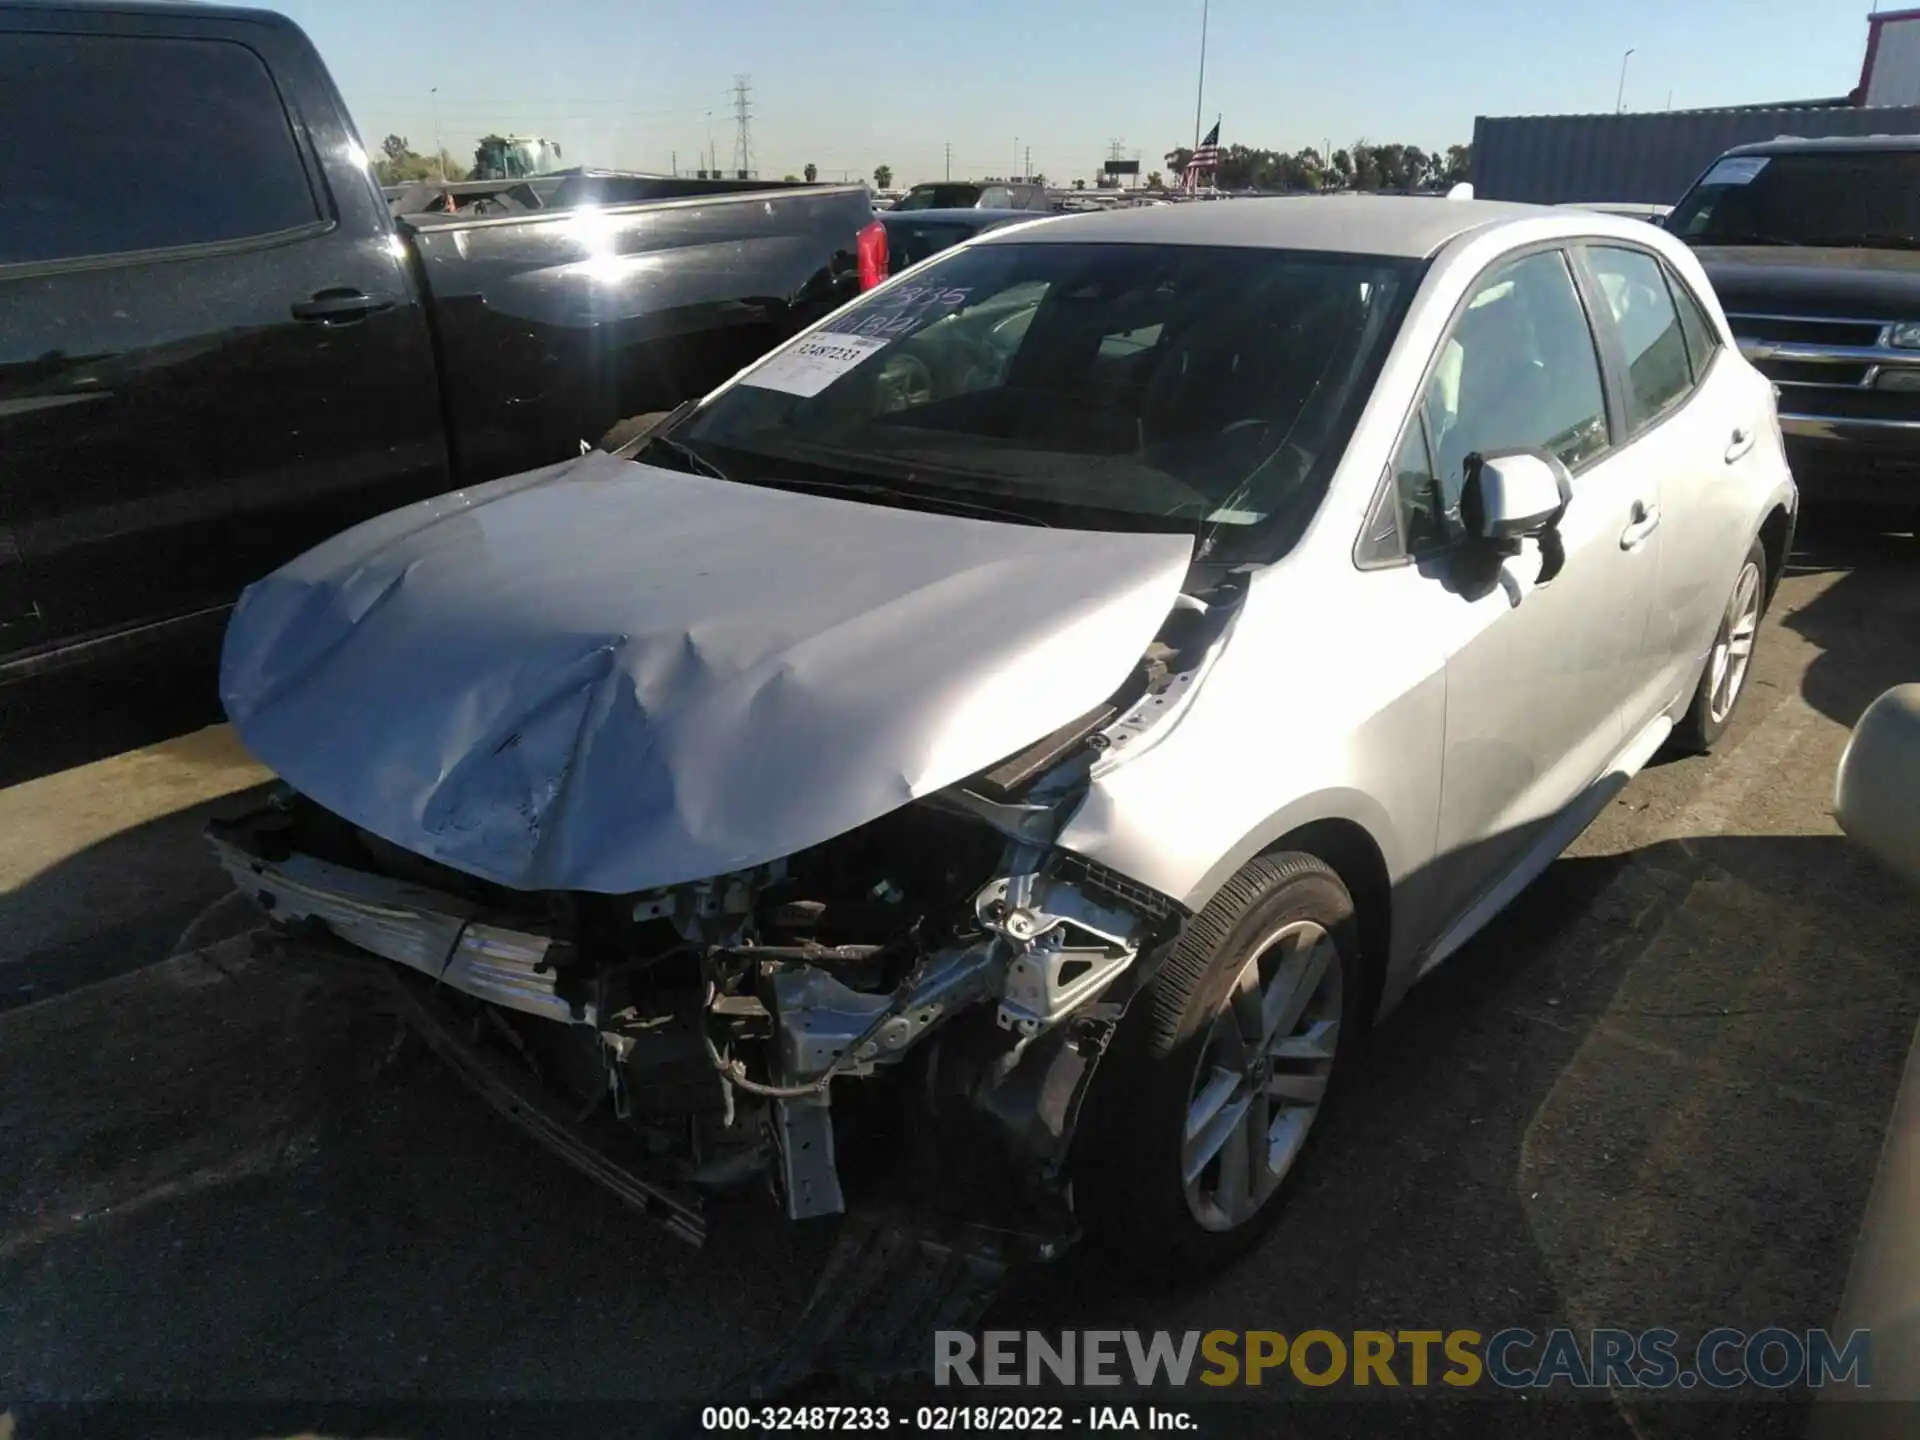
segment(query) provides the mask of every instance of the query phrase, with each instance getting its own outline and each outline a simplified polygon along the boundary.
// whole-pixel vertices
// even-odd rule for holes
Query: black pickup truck
[[[1717,292],[1743,354],[1776,383],[1780,421],[1794,472],[1809,505],[1871,509],[1900,529],[1920,529],[1920,138],[1880,136],[1842,139],[1783,139],[1736,148],[1714,162],[1667,219],[1667,227],[1695,248]]]
[[[276,15],[197,4],[0,2],[0,530],[0,709],[12,683],[169,641],[210,656],[240,588],[349,524],[417,499],[566,458],[625,418],[700,394],[885,275],[884,236],[863,186],[790,186],[659,199],[620,177],[580,177],[516,213],[393,216],[325,66],[298,27]]]

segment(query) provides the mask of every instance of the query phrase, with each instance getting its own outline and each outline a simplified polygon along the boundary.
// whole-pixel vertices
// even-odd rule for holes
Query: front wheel
[[[1726,729],[1747,680],[1765,602],[1767,558],[1764,546],[1756,539],[1743,562],[1688,711],[1674,731],[1674,748],[1693,754],[1707,754]]]
[[[1364,993],[1351,897],[1334,871],[1306,854],[1281,854],[1252,861],[1191,921],[1095,1079],[1091,1144],[1075,1175],[1075,1202],[1095,1239],[1107,1243],[1130,1269],[1151,1279],[1175,1279],[1220,1265],[1255,1244],[1277,1217],[1279,1197],[1336,1078],[1344,1070],[1360,1020]]]

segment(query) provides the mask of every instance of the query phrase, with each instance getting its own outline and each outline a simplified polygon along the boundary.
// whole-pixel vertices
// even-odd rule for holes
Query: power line
[[[750,106],[751,86],[749,74],[737,74],[734,78],[734,101],[737,132],[735,150],[735,167],[739,175],[744,177],[753,175],[751,139],[751,124],[752,112]]]

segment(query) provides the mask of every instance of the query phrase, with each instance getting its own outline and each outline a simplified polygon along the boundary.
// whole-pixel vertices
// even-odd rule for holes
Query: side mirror
[[[1556,527],[1572,497],[1571,481],[1565,466],[1554,456],[1544,451],[1530,449],[1469,456],[1461,500],[1461,515],[1469,537],[1501,547],[1515,546],[1523,538],[1539,536]]]

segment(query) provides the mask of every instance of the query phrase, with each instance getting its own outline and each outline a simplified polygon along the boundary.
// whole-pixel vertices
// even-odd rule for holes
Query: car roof
[[[1428,257],[1464,233],[1497,223],[1555,215],[1553,208],[1497,202],[1365,195],[1357,196],[1251,198],[1062,215],[1046,225],[1004,236],[986,236],[979,243],[1120,243],[1256,247],[1414,258]]]
[[[877,212],[882,221],[906,223],[915,223],[928,220],[949,223],[971,223],[982,228],[1003,222],[1038,218],[1047,213],[1033,210],[1002,208],[929,208],[906,210],[888,210]]]
[[[199,3],[195,0],[0,0],[0,14],[6,11],[51,13],[65,11],[208,20],[242,21],[293,30],[298,28],[291,19],[275,11],[247,6]]]
[[[1869,135],[1861,136],[1806,137],[1781,136],[1771,140],[1741,145],[1724,152],[1728,156],[1831,152],[1903,152],[1920,151],[1920,135]]]

